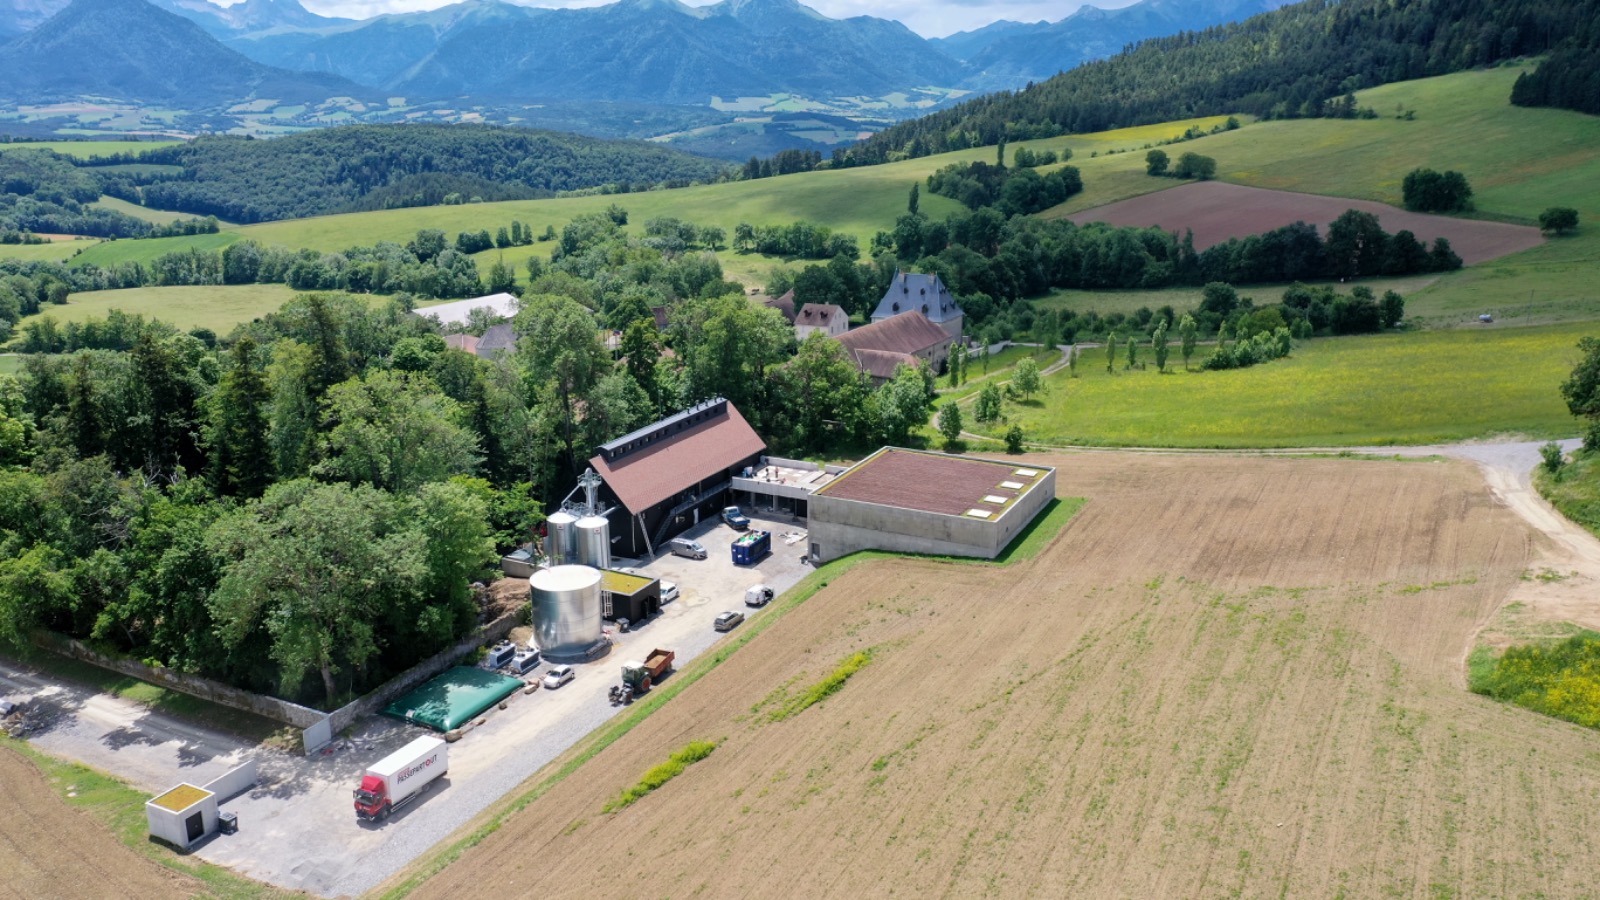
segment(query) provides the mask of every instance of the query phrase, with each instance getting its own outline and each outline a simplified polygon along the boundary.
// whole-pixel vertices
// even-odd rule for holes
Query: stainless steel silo
[[[601,574],[597,569],[579,565],[562,565],[536,571],[530,579],[532,602],[532,623],[535,642],[545,655],[557,659],[588,658],[604,645],[602,632]]]
[[[575,525],[579,519],[565,510],[559,510],[547,518],[547,542],[546,553],[552,566],[556,566],[577,563]]]
[[[573,562],[599,569],[610,568],[610,551],[609,520],[605,516],[589,515],[577,520],[575,527],[576,554]]]

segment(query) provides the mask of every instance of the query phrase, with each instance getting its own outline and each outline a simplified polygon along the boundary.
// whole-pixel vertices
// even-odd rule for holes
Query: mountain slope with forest
[[[142,162],[183,166],[181,177],[143,187],[143,200],[151,207],[208,215],[243,223],[312,216],[363,208],[362,199],[375,194],[388,205],[407,206],[410,195],[426,195],[432,185],[479,186],[486,199],[512,199],[609,184],[641,187],[714,179],[727,165],[644,142],[603,140],[555,132],[467,125],[372,125],[324,129],[268,140],[213,136],[141,156]]]
[[[1338,3],[1310,0],[1241,22],[1147,41],[1110,59],[1090,63],[1018,92],[984,96],[890,128],[837,155],[842,164],[877,163],[903,155],[916,156],[1014,138],[1085,132],[1206,115],[1245,113],[1270,118],[1323,115],[1327,101],[1363,87],[1451,72],[1550,50],[1575,34],[1592,32],[1600,21],[1600,0],[1344,0]]]

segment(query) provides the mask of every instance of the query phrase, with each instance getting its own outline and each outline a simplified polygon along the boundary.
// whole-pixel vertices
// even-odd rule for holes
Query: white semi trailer
[[[354,792],[354,806],[359,820],[383,821],[396,809],[421,795],[433,781],[447,773],[447,743],[436,737],[421,737],[377,762],[366,771],[359,786]]]

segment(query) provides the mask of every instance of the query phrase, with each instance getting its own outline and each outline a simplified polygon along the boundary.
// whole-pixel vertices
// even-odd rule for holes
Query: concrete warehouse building
[[[994,559],[1055,499],[1055,468],[885,447],[815,491],[809,499],[809,553],[814,562],[821,563],[865,549]]]

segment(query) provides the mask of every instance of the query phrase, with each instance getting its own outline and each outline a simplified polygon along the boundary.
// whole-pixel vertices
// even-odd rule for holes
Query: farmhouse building
[[[821,486],[809,497],[809,556],[818,564],[864,549],[994,559],[1055,499],[1055,468],[886,447]]]
[[[507,322],[489,327],[476,342],[474,353],[481,358],[492,359],[503,353],[514,352],[516,348],[517,336],[512,325]]]
[[[794,318],[794,327],[797,340],[803,342],[811,333],[819,331],[831,337],[837,337],[849,330],[849,315],[842,307],[832,304],[806,303]]]
[[[940,327],[954,340],[962,335],[964,324],[964,313],[937,274],[910,273],[898,271],[871,317],[872,322],[886,320],[908,311],[919,311],[931,321]]]
[[[796,322],[797,316],[795,304],[795,292],[791,289],[775,299],[760,293],[753,298],[758,300],[765,306],[778,310],[784,317],[786,322],[793,326]]]
[[[906,311],[847,332],[837,338],[845,346],[853,361],[878,384],[891,379],[899,365],[925,364],[934,372],[940,371],[948,356],[953,337],[918,311]]]
[[[602,480],[601,499],[610,508],[612,556],[652,556],[670,539],[727,506],[732,478],[757,465],[766,446],[735,407],[726,398],[716,398],[663,419],[602,445],[589,463]]]

